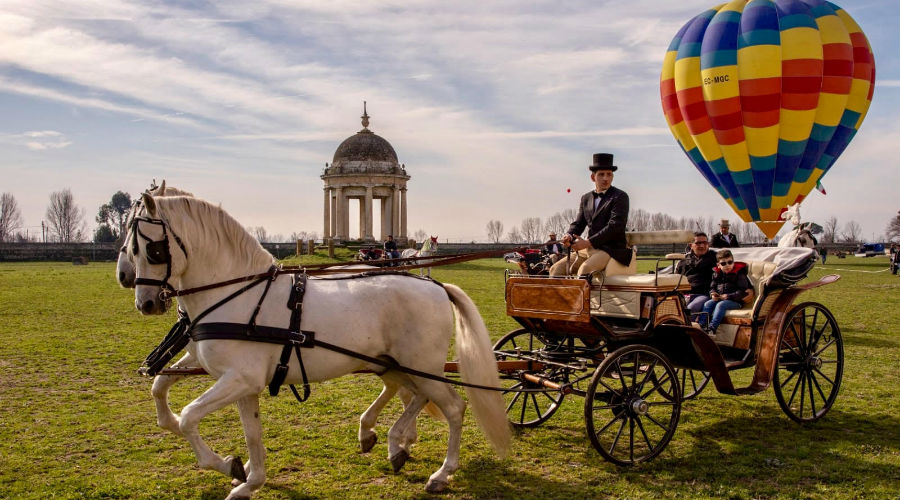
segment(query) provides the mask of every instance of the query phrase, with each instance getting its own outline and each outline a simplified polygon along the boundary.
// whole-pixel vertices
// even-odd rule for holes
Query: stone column
[[[407,188],[403,187],[401,190],[401,201],[400,224],[400,232],[403,239],[408,239],[407,212]]]
[[[364,240],[369,229],[367,228],[366,211],[365,203],[364,199],[359,199],[359,239]]]
[[[339,185],[335,190],[334,205],[334,214],[333,237],[339,240],[345,238],[343,233],[344,231],[343,223],[344,219],[343,190]]]
[[[329,187],[324,187],[324,217],[323,238],[326,240],[331,237],[331,215],[330,211],[331,201],[331,193]]]
[[[391,220],[390,215],[390,200],[389,196],[381,199],[381,239],[382,241],[386,240],[388,234],[393,234],[390,225]]]
[[[373,190],[372,186],[367,186],[364,202],[364,211],[366,224],[365,227],[366,229],[364,237],[367,240],[374,240],[373,229]],[[363,218],[361,214],[361,221]]]
[[[400,224],[400,192],[398,187],[394,186],[393,189],[391,208],[392,229],[394,232],[394,236],[395,240],[400,240],[402,236],[402,232]]]
[[[342,200],[342,213],[343,217],[342,226],[342,234],[344,240],[350,240],[349,211],[349,197],[343,195]]]

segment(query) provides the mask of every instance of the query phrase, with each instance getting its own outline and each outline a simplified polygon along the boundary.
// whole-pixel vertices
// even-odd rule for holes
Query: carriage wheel
[[[541,370],[521,370],[500,373],[501,385],[505,390],[503,395],[509,420],[515,427],[535,427],[546,421],[555,413],[565,396],[562,392],[549,389],[541,392],[515,392],[524,389],[532,390],[544,388],[544,386],[521,378],[526,374],[534,375],[560,383],[565,381],[565,374],[557,367],[547,367]],[[509,360],[519,360],[525,357],[543,358],[544,352],[548,345],[541,336],[523,328],[512,331],[500,339],[494,346],[495,355],[498,361]]]
[[[680,388],[676,371],[666,357],[657,349],[643,345],[631,345],[616,350],[603,361],[594,373],[585,401],[585,418],[588,435],[594,448],[607,460],[619,465],[631,465],[650,460],[658,455],[669,442],[678,424],[682,400]]]
[[[824,416],[833,404],[841,384],[844,358],[842,336],[834,316],[822,304],[807,302],[794,307],[788,314],[780,336],[778,364],[773,379],[776,397],[781,408],[792,419],[801,423],[815,421]]]
[[[709,372],[705,371],[677,368],[676,371],[676,376],[683,391],[682,398],[684,400],[692,399],[701,393],[708,383],[711,377]]]

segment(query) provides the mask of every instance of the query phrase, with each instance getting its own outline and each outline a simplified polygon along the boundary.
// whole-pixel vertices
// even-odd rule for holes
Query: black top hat
[[[609,153],[597,153],[593,155],[593,164],[589,166],[590,171],[595,172],[599,170],[609,170],[613,172],[617,170],[617,166],[613,165],[613,155]]]

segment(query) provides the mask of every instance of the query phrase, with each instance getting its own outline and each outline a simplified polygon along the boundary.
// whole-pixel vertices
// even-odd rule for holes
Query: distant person
[[[710,246],[708,236],[703,232],[695,232],[690,251],[686,253],[684,259],[678,262],[675,268],[675,273],[685,275],[692,288],[685,298],[687,305],[693,317],[701,312],[705,303],[709,300],[710,287],[714,269],[717,263],[715,254],[709,251]]]
[[[392,236],[393,235],[388,235],[387,240],[384,242],[383,247],[386,254],[387,258],[392,259],[396,259],[400,257],[397,245]]]
[[[550,268],[550,276],[559,276],[576,273],[581,275],[604,270],[611,258],[625,266],[631,265],[632,250],[628,248],[625,234],[629,207],[629,196],[623,191],[611,185],[617,166],[613,165],[613,155],[606,153],[593,154],[593,164],[588,167],[591,173],[590,177],[594,184],[594,189],[581,197],[577,215],[562,240],[562,244],[575,252],[571,258],[562,258]],[[588,229],[587,237],[581,238],[584,229]]]
[[[826,262],[826,260],[828,252],[828,248],[824,245],[822,245],[819,252],[822,264],[824,265]]]
[[[722,219],[720,223],[720,232],[714,235],[711,242],[711,246],[714,248],[737,248],[740,246],[736,237],[734,234],[729,232],[730,228],[730,224],[728,219]]]
[[[548,234],[548,242],[544,246],[543,253],[549,256],[551,264],[555,263],[559,260],[562,250],[562,246],[559,240],[556,240],[557,236],[554,231]]]
[[[708,331],[711,335],[715,334],[727,311],[742,308],[745,301],[754,294],[748,275],[748,265],[743,262],[735,262],[732,252],[728,248],[717,252],[716,257],[718,265],[714,270],[710,288],[710,298],[703,307],[703,312],[706,313],[708,324]]]

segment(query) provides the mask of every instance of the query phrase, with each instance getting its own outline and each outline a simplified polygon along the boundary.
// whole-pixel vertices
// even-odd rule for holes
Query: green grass
[[[900,498],[900,398],[898,394],[900,303],[897,277],[886,272],[886,257],[831,259],[827,270],[817,266],[810,274],[811,279],[835,272],[844,276],[838,283],[804,293],[800,299],[822,301],[835,315],[845,337],[846,362],[843,385],[833,410],[821,421],[811,425],[796,425],[782,413],[771,390],[752,396],[738,397],[719,395],[711,387],[683,407],[680,424],[669,446],[655,461],[633,468],[619,468],[604,461],[591,447],[584,431],[582,399],[569,397],[552,419],[539,428],[517,433],[511,457],[502,461],[492,455],[469,414],[463,439],[462,464],[444,498],[715,498],[720,499],[767,498]],[[69,498],[224,498],[229,489],[225,476],[199,469],[188,443],[156,427],[149,380],[138,376],[135,369],[173,324],[175,316],[143,317],[133,308],[133,291],[120,289],[113,278],[114,264],[0,263],[0,444],[0,498],[23,499]],[[381,389],[377,377],[350,376],[314,386],[312,398],[301,406],[285,391],[277,398],[261,395],[261,409],[267,449],[268,482],[255,498],[426,498],[424,482],[440,465],[445,450],[446,426],[423,416],[419,418],[420,440],[402,472],[394,475],[386,458],[386,432],[402,407],[392,402],[379,421],[379,442],[370,454],[358,453],[356,439],[357,418]],[[506,317],[503,295],[503,262],[496,258],[435,269],[435,279],[460,285],[477,303],[495,339],[518,325]],[[200,430],[216,452],[246,456],[242,433],[234,407],[206,417]],[[207,377],[194,377],[173,388],[172,407],[181,408],[211,384]],[[738,386],[748,383],[750,372],[737,372]],[[306,265],[326,261],[323,256],[302,259]]]

